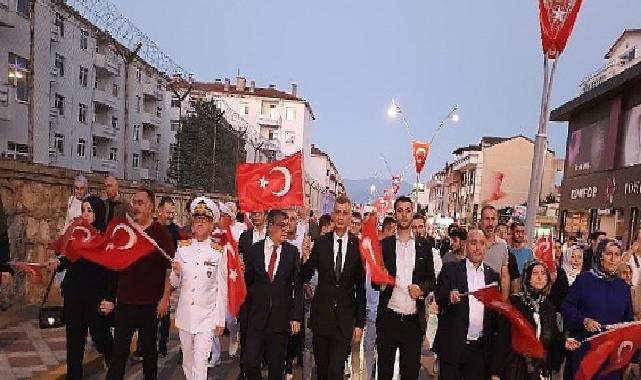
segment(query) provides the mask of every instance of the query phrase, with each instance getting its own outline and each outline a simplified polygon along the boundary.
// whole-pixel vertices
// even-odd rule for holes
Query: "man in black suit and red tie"
[[[411,228],[413,217],[413,204],[410,198],[403,196],[396,199],[394,204],[397,233],[381,241],[384,266],[389,274],[395,278],[395,286],[378,286],[373,284],[373,288],[380,289],[377,322],[378,380],[389,380],[393,379],[396,351],[400,351],[400,360],[399,364],[401,380],[417,380],[419,376],[422,343],[426,330],[425,298],[435,287],[435,275],[433,261],[432,244],[425,239],[413,234]]]
[[[339,196],[335,202],[333,217],[335,225],[334,232],[325,234],[315,240],[311,253],[304,249],[304,262],[301,272],[303,282],[308,282],[316,271],[318,274],[318,282],[312,302],[309,325],[313,333],[313,349],[318,380],[336,380],[343,379],[345,363],[350,350],[350,341],[359,342],[361,338],[365,321],[365,309],[366,305],[364,281],[365,276],[358,245],[358,238],[348,232],[352,213],[351,202],[347,197]]]
[[[283,376],[289,334],[296,334],[300,329],[303,313],[303,290],[299,272],[300,262],[298,249],[286,242],[287,216],[282,210],[271,210],[268,215],[268,233],[266,238],[253,245],[249,254],[245,256],[245,279],[248,291],[244,307],[247,314],[243,354],[240,362],[247,380],[261,380],[260,366],[262,359],[266,357],[268,368],[268,380],[282,380]]]

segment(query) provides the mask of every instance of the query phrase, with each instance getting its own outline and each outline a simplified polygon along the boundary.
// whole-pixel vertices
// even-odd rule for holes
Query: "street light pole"
[[[174,85],[173,81],[170,83],[170,87],[174,96],[178,99],[179,109],[179,127],[178,132],[182,132],[182,103],[190,94],[192,90],[193,86],[193,74],[190,73],[188,76],[188,88],[184,93],[180,93]],[[181,160],[180,143],[180,139],[176,139],[176,181],[179,186],[181,184],[180,179],[180,164]],[[174,78],[174,82],[178,78],[182,79],[181,74],[178,72]]]

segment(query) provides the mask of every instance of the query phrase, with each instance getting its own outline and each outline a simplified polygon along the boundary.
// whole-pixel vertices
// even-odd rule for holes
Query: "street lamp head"
[[[455,122],[459,121],[459,117],[460,118],[458,113],[459,107],[458,103],[453,109],[451,113],[450,114],[450,119]]]
[[[376,188],[376,187],[373,183],[370,187],[370,192],[373,193],[375,192]]]
[[[452,114],[451,119],[451,120],[455,122],[459,121],[459,117],[458,112],[457,114],[456,112]]]
[[[401,112],[400,108],[396,102],[392,99],[392,102],[389,107],[387,111],[388,117],[393,118],[394,118]]]

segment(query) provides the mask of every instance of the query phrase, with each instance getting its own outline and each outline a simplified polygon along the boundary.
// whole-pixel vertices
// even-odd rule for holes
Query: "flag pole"
[[[544,163],[547,147],[547,123],[549,116],[549,103],[552,85],[554,80],[558,59],[558,55],[553,61],[551,71],[549,67],[549,58],[544,54],[544,70],[543,87],[538,131],[535,140],[530,183],[529,188],[526,215],[526,236],[530,241],[534,241],[534,236],[536,220],[536,215],[538,210],[545,162]]]

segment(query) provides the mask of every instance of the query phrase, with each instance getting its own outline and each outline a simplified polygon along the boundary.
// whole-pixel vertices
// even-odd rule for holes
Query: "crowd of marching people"
[[[547,239],[546,256],[527,239],[523,222],[501,223],[493,206],[482,207],[478,226],[451,225],[436,238],[409,197],[397,197],[391,214],[378,216],[355,212],[349,198],[338,196],[332,213],[318,218],[303,207],[239,213],[235,202],[218,203],[206,197],[197,197],[186,206],[189,220],[182,228],[175,223],[176,205],[170,197],[157,200],[152,190],[139,190],[129,201],[121,196],[116,178],[105,178],[105,200],[89,193],[86,178],[78,176],[69,199],[65,230],[85,222],[103,234],[113,220],[128,220],[121,229],[132,228],[152,245],[147,254],[116,270],[84,257],[72,258],[59,251],[47,264],[62,282],[67,351],[67,379],[81,379],[87,335],[107,364],[107,379],[124,379],[128,361],[141,359],[145,380],[158,378],[157,357],[167,355],[171,310],[175,310],[175,325],[179,333],[182,366],[186,379],[207,379],[207,369],[221,363],[221,335],[229,334],[229,356],[240,356],[240,379],[261,379],[266,370],[269,379],[292,379],[296,365],[300,368],[304,379],[337,380],[349,375],[357,379],[419,379],[423,347],[429,348],[437,359],[434,371],[440,379],[581,379],[596,372],[601,379],[641,378],[638,357],[624,351],[639,347],[632,342],[618,348],[618,354],[596,363],[596,368],[586,369],[586,363],[594,360],[591,344],[599,334],[621,323],[641,320],[641,231],[627,250],[616,240],[599,231],[592,233],[584,247],[572,236],[563,244]],[[237,280],[244,280],[243,302],[235,309],[229,305]],[[4,287],[10,282],[14,271],[6,263],[0,267]],[[0,244],[6,244],[6,221],[0,216]],[[529,337],[522,331],[531,331],[533,345],[517,343]],[[229,265],[237,253],[240,271]],[[137,335],[137,348],[130,352],[133,335]],[[177,304],[170,305],[172,291],[177,294]],[[525,328],[514,327],[516,317]]]

